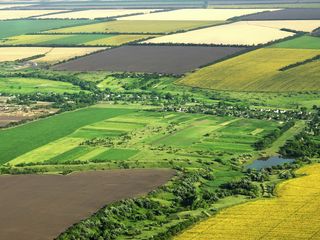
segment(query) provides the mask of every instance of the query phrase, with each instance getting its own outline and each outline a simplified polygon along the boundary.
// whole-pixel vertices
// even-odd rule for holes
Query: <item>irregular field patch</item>
[[[213,62],[231,55],[244,50],[246,48],[228,47],[201,47],[167,46],[124,46],[122,47],[109,50],[74,60],[55,66],[54,69],[59,70],[82,71],[90,71],[105,70],[110,71],[133,72],[169,73],[176,74],[181,74],[195,69],[199,67]]]
[[[210,27],[198,30],[158,37],[150,40],[144,41],[144,43],[154,43],[159,44],[163,43],[182,44],[209,44],[250,45],[254,45],[263,44],[280,39],[288,37],[294,35],[293,33],[282,31],[278,29],[262,27],[253,25],[246,22],[236,22],[234,23],[217,26]]]
[[[108,18],[127,15],[132,14],[142,14],[149,13],[155,10],[156,9],[104,9],[100,10],[98,9],[96,10],[92,10],[76,11],[65,13],[61,13],[48,15],[40,17],[36,17],[39,19],[51,19],[49,18],[56,19],[89,19],[104,18]]]
[[[320,49],[320,38],[318,37],[307,36],[304,36],[296,38],[290,40],[281,42],[273,45],[269,47],[276,48],[284,48],[303,49]]]
[[[179,82],[182,84],[194,87],[208,88],[212,89],[223,90],[248,91],[272,91],[276,92],[297,91],[313,91],[320,90],[319,71],[319,66],[318,61],[306,64],[284,71],[279,71],[282,67],[311,58],[320,54],[320,50],[306,49],[282,49],[264,48],[247,53],[201,69],[183,78]]]
[[[1,93],[13,94],[17,94],[40,93],[47,93],[51,92],[58,93],[77,93],[82,90],[77,86],[72,85],[71,83],[55,81],[45,79],[29,78],[0,78],[0,85]]]
[[[318,8],[296,8],[294,9],[284,9],[275,11],[263,12],[253,14],[245,16],[239,17],[240,20],[320,20],[320,9]]]
[[[124,170],[102,171],[94,171],[74,173],[66,176],[58,175],[26,175],[16,176],[12,175],[4,176],[0,176],[0,189],[2,193],[0,197],[0,209],[2,213],[0,217],[0,239],[39,240],[53,239],[73,224],[87,218],[107,204],[127,198],[131,198],[145,194],[158,187],[164,184],[174,175],[174,171],[170,170],[149,170]],[[14,209],[19,209],[16,211],[11,211]]]
[[[116,20],[118,21],[108,21],[99,23],[80,26],[67,28],[63,28],[49,31],[47,32],[54,33],[150,33],[154,34],[163,33],[167,33],[179,31],[184,31],[193,29],[201,27],[210,26],[221,23],[221,21],[159,21],[125,21]]]
[[[20,60],[40,55],[44,55],[46,56],[35,58],[37,59],[32,60],[33,62],[42,63],[40,62],[54,63],[67,60],[74,57],[84,55],[101,50],[106,48],[60,48],[38,47],[0,47],[0,62],[13,61]]]
[[[320,176],[320,165],[312,165],[299,170],[298,173],[308,175],[290,180],[283,183],[278,187],[278,197],[271,199],[263,199],[233,207],[222,211],[215,216],[196,225],[175,238],[175,240],[230,239],[246,240],[257,239],[320,239],[320,233],[319,231],[320,223],[318,214],[320,206],[320,190],[319,186]]]
[[[18,19],[25,18],[47,14],[60,12],[64,12],[61,10],[0,10],[0,20]]]
[[[152,13],[143,15],[123,17],[119,19],[124,20],[143,20],[178,21],[215,21],[219,20],[224,21],[228,19],[233,17],[238,16],[249,14],[265,11],[275,11],[272,9],[181,9],[177,10],[164,12]]]

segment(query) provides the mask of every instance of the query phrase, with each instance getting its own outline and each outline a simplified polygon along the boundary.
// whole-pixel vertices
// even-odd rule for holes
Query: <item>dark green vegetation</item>
[[[0,21],[0,29],[4,29],[0,31],[0,38],[4,38],[29,33],[34,33],[53,29],[80,25],[90,23],[94,21],[88,20],[8,20],[6,21]]]

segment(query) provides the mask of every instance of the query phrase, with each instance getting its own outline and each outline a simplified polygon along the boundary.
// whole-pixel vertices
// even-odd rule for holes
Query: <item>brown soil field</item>
[[[305,9],[282,9],[284,10],[262,12],[240,17],[237,19],[244,20],[319,20],[320,18],[320,9],[318,8],[307,8]]]
[[[124,170],[102,171],[94,171],[75,173],[66,176],[60,175],[6,175],[0,176],[0,189],[1,193],[0,198],[0,240],[6,240],[12,239],[17,240],[52,240],[73,224],[88,217],[107,204],[112,202],[145,194],[159,186],[165,184],[170,178],[174,176],[174,170]]]
[[[64,63],[55,66],[54,69],[58,70],[79,71],[96,71],[103,70],[119,72],[139,72],[158,73],[175,74],[179,75],[196,69],[200,67],[224,58],[244,50],[246,48],[236,47],[216,47],[194,46],[147,46],[125,46],[101,52]]]

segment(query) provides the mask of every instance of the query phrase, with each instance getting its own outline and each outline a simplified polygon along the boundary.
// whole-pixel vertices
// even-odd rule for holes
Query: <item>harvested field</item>
[[[250,25],[265,27],[269,28],[282,29],[288,29],[296,31],[311,32],[315,29],[319,27],[320,27],[320,20],[277,20],[273,21],[247,21],[246,23]]]
[[[320,238],[320,223],[319,219],[320,199],[320,190],[319,186],[320,176],[320,164],[316,165],[308,166],[298,170],[298,174],[305,174],[307,175],[281,183],[278,189],[277,197],[269,199],[262,199],[226,209],[222,211],[215,216],[196,225],[175,238],[173,240],[202,240],[207,239],[218,240],[222,239],[235,240],[277,239],[296,239],[303,240]]]
[[[55,66],[54,69],[59,70],[82,71],[94,71],[101,70],[127,72],[142,72],[159,73],[182,74],[186,72],[191,71],[199,67],[236,53],[245,49],[246,48],[226,47],[194,47],[190,46],[186,47],[182,46],[125,46],[118,48],[109,50],[88,56]]]
[[[157,20],[164,21],[162,20],[171,21],[219,21],[217,20],[224,21],[233,17],[250,14],[259,12],[268,11],[275,11],[272,9],[178,9],[180,10],[169,11],[165,12],[153,13],[142,15],[124,17],[118,19],[123,20]]]
[[[290,40],[278,43],[271,46],[271,47],[276,48],[284,48],[303,49],[320,49],[320,38],[318,37],[307,36],[303,36],[301,37],[295,38]]]
[[[190,86],[222,90],[251,91],[272,91],[276,92],[297,91],[313,91],[320,90],[319,65],[318,61],[313,62],[289,69],[285,71],[279,71],[283,67],[312,58],[320,54],[320,50],[307,49],[263,48],[227,60],[201,69],[183,78],[180,83]]]
[[[7,9],[15,7],[22,7],[31,6],[28,4],[0,4],[0,9]]]
[[[25,34],[30,33],[34,33],[47,30],[65,27],[71,26],[91,23],[93,21],[85,20],[35,20],[29,19],[27,20],[16,20],[0,21],[0,29],[5,29],[5,31],[0,31],[0,38],[4,38]]]
[[[282,31],[278,29],[272,28],[253,25],[246,22],[236,22],[234,23],[217,26],[181,33],[163,36],[145,41],[143,43],[154,43],[159,44],[163,43],[182,44],[220,44],[243,45],[254,45],[263,44],[280,39],[295,35],[293,33]]]
[[[240,20],[320,20],[320,8],[303,8],[299,9],[298,8],[294,9],[286,9],[274,11],[265,12],[257,13],[246,16],[239,17]]]
[[[65,13],[61,13],[43,16],[42,17],[38,17],[38,19],[89,19],[104,18],[108,18],[127,15],[134,14],[142,14],[149,13],[153,11],[155,11],[155,9],[113,9],[109,10],[105,9],[106,10],[92,10],[76,11]]]
[[[62,10],[0,10],[0,20],[16,19],[27,18],[35,16],[38,16],[52,13],[63,12]]]
[[[0,188],[1,192],[0,201],[0,207],[1,213],[0,220],[1,224],[0,229],[0,239],[31,240],[50,240],[55,238],[73,224],[87,218],[107,204],[127,198],[143,195],[164,184],[174,175],[174,170],[130,170],[96,171],[74,173],[66,176],[58,175],[24,175],[16,176],[12,175],[4,176],[0,176]]]
[[[151,35],[132,35],[124,34],[126,35],[103,34],[72,34],[68,35],[64,34],[37,35],[33,34],[31,35],[24,35],[16,36],[0,40],[0,45],[8,46],[11,45],[17,46],[21,45],[50,46],[108,46],[118,46],[129,42],[141,40],[146,39],[151,37]]]
[[[39,55],[45,55],[45,56],[32,60],[33,62],[40,63],[46,62],[52,64],[58,62],[67,60],[74,57],[81,56],[94,52],[101,50],[106,48],[60,48],[38,47],[0,47],[0,62],[10,61],[14,61],[23,59],[28,58]]]
[[[53,33],[155,33],[153,34],[162,33],[167,33],[179,31],[184,31],[207,26],[211,26],[222,23],[221,21],[162,21],[158,22],[152,21],[122,21],[119,20],[115,21],[110,21],[93,24],[85,25],[74,27],[63,28],[55,30],[47,31]]]

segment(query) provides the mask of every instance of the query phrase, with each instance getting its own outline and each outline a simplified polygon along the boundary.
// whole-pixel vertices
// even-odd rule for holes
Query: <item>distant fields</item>
[[[130,42],[134,41],[141,40],[151,37],[151,35],[130,35],[100,34],[72,34],[68,35],[64,34],[51,34],[49,35],[22,35],[4,39],[0,40],[0,44],[5,45],[27,45],[50,46],[110,46],[116,46],[124,44]]]
[[[234,23],[217,26],[181,33],[158,37],[150,40],[145,41],[145,43],[154,43],[159,44],[163,43],[180,44],[213,44],[218,45],[222,44],[233,45],[253,45],[264,44],[275,40],[282,39],[294,35],[293,33],[282,31],[278,29],[274,28],[269,28],[260,26],[252,25],[246,22],[236,22]]]
[[[104,51],[81,58],[77,59],[55,66],[54,69],[58,70],[81,71],[93,71],[104,70],[108,71],[133,72],[165,73],[172,74],[182,74],[193,70],[218,60],[239,52],[245,50],[245,48],[237,47],[220,47],[182,46],[141,46],[124,46],[117,48]]]
[[[51,92],[58,93],[78,93],[80,90],[80,88],[69,83],[49,80],[44,79],[28,78],[0,78],[0,85],[1,93],[13,94],[17,94],[40,93],[47,93]]]
[[[0,146],[0,162],[5,163],[22,154],[26,153],[72,133],[79,128],[84,126],[90,124],[123,114],[132,112],[132,110],[122,109],[110,109],[96,108],[92,107],[92,108],[83,109],[73,112],[65,113],[48,118],[36,121],[14,128],[4,130],[0,130],[0,140],[2,143]]]
[[[271,47],[276,48],[283,48],[302,49],[320,49],[320,38],[318,37],[307,36],[303,36],[301,37],[295,38],[290,40],[278,43],[271,46]]]
[[[63,12],[63,10],[0,10],[0,20],[19,19],[23,18],[27,18],[35,16],[43,15],[52,13]]]
[[[219,90],[254,91],[271,91],[275,92],[298,91],[305,91],[320,90],[319,71],[318,62],[314,62],[303,65],[284,71],[278,71],[282,67],[311,58],[320,54],[320,50],[308,49],[284,49],[266,48],[253,51],[227,60],[201,69],[188,75],[180,80],[180,83],[189,86],[207,88]]]
[[[320,233],[319,231],[320,225],[318,212],[320,207],[320,189],[318,184],[320,180],[320,164],[316,165],[308,166],[298,170],[298,174],[305,174],[307,175],[281,183],[278,187],[277,197],[270,199],[264,199],[258,200],[223,210],[215,216],[196,225],[175,238],[175,240],[196,240],[211,239],[213,240],[226,239],[251,240],[256,239],[320,239]]]
[[[48,119],[32,123],[13,129],[8,129],[8,135],[12,131],[23,136],[30,131],[39,133],[46,127],[53,132],[57,128],[58,133],[52,133],[42,139],[37,140],[38,147],[28,146],[28,151],[18,153],[14,151],[3,153],[2,159],[14,165],[24,163],[69,164],[77,160],[85,163],[96,162],[100,163],[118,164],[122,162],[148,164],[160,166],[168,166],[168,161],[173,160],[183,163],[187,161],[195,161],[199,158],[210,159],[211,154],[235,154],[248,153],[254,151],[252,144],[260,138],[274,129],[279,123],[271,121],[240,119],[225,117],[215,117],[198,114],[166,113],[163,117],[162,113],[120,109],[111,109],[99,108],[101,112],[96,112],[96,108],[87,109],[61,115]],[[93,139],[103,139],[107,141],[106,145],[92,144],[82,144]],[[28,139],[23,140],[13,139],[10,144],[24,144]],[[58,125],[57,121],[65,121],[61,130],[57,127],[52,128],[53,123]],[[79,115],[88,116],[83,114],[95,114],[80,121]],[[72,117],[77,119],[76,125],[69,122]]]
[[[274,9],[178,9],[178,10],[162,12],[133,16],[123,17],[119,19],[124,20],[146,20],[169,21],[219,21],[217,20],[223,21],[227,20],[232,17],[250,14],[268,10],[270,11],[274,11]]]
[[[64,28],[55,30],[47,31],[53,33],[156,33],[166,33],[179,31],[183,31],[193,29],[200,27],[209,26],[222,23],[222,21],[162,21],[158,22],[152,21],[122,21],[108,21],[94,24],[86,25],[76,27]]]
[[[36,58],[31,61],[39,63],[50,63],[50,64],[70,59],[71,58],[84,55],[101,50],[106,48],[78,48],[74,47],[70,48],[61,48],[39,47],[0,47],[0,62],[11,61],[21,60],[27,58],[34,57]],[[40,56],[44,54],[46,56]]]
[[[28,19],[30,20],[18,20],[0,21],[0,29],[5,29],[5,31],[0,31],[0,38],[5,38],[13,36],[20,35],[28,33],[34,33],[47,30],[69,26],[79,25],[88,23],[92,23],[94,21],[84,20],[34,20]]]
[[[141,14],[148,13],[154,11],[154,9],[101,9],[102,10],[98,9],[94,10],[74,11],[73,12],[63,13],[53,14],[40,17],[37,18],[40,19],[87,19],[104,18],[108,18],[127,15],[134,14]]]
[[[320,27],[320,20],[273,20],[265,21],[259,20],[261,21],[247,21],[245,22],[249,25],[261,26],[261,27],[281,29],[288,29],[298,31],[307,32],[311,32],[315,29],[319,27]]]

